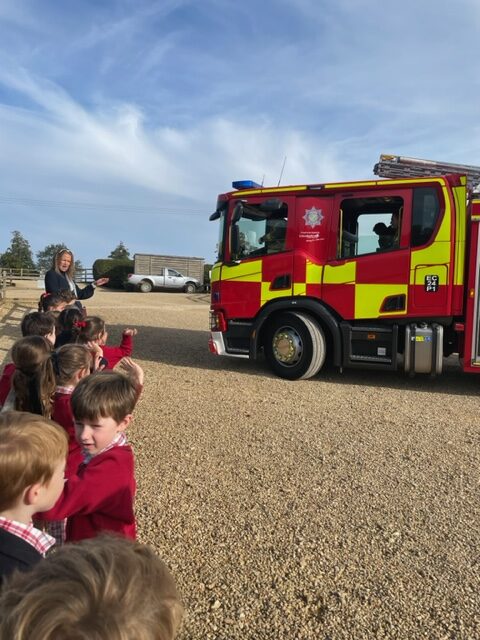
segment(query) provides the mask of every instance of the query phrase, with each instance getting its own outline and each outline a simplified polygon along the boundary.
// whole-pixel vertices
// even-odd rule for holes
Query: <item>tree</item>
[[[22,235],[19,231],[12,231],[12,238],[10,247],[0,256],[0,266],[3,267],[15,269],[35,269],[31,248],[29,243]]]
[[[68,248],[65,243],[58,243],[56,244],[50,244],[45,247],[42,251],[38,251],[36,255],[37,259],[37,267],[39,270],[46,271],[52,268],[54,256],[59,252]],[[75,269],[78,273],[78,271],[83,270],[83,266],[80,260],[75,260]]]
[[[120,241],[119,245],[112,251],[108,257],[110,259],[130,259],[130,254],[129,250],[125,247],[122,241]]]

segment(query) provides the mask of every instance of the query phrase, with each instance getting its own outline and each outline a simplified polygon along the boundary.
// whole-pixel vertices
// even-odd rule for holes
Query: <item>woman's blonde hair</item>
[[[68,439],[64,430],[54,422],[39,415],[26,412],[8,411],[0,415],[0,512],[13,507],[22,495],[26,488],[38,483],[45,484],[50,481],[59,462],[66,459],[68,448]]]
[[[68,249],[61,249],[55,254],[53,258],[52,269],[58,273],[62,273],[59,268],[59,263],[63,255],[67,254],[71,256],[71,263],[67,271],[66,270],[66,274],[72,281],[75,273],[75,262],[73,253]]]
[[[15,409],[19,411],[28,411],[49,418],[51,414],[53,396],[56,384],[51,356],[52,350],[50,342],[41,336],[27,336],[16,341],[12,348],[12,360],[16,368],[12,378],[12,385],[15,392]]]
[[[83,369],[90,370],[92,363],[92,356],[86,345],[78,344],[65,344],[52,354],[52,358],[57,385],[66,385],[71,381],[77,372]]]
[[[15,573],[7,582],[0,599],[0,637],[19,640],[173,640],[183,615],[183,608],[173,579],[166,565],[148,546],[123,538],[104,535],[61,548],[27,573]]]

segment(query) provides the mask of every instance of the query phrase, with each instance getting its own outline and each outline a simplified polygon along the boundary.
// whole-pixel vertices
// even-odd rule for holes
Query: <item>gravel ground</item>
[[[107,319],[112,345],[126,326],[138,327],[134,355],[146,371],[146,385],[129,435],[136,451],[138,488],[137,511],[140,539],[152,545],[172,568],[188,611],[179,639],[243,639],[472,639],[480,637],[479,490],[480,434],[477,377],[465,375],[451,362],[442,378],[418,377],[412,380],[400,373],[323,370],[315,379],[291,383],[272,376],[264,363],[213,357],[207,350],[208,300],[207,295],[116,293],[98,290],[87,309]],[[8,292],[9,300],[0,310],[1,326],[0,354],[2,358],[17,335],[19,319],[39,293],[24,286]]]

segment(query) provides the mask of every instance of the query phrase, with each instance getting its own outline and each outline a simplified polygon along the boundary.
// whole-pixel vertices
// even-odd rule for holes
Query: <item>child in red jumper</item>
[[[117,347],[106,346],[106,342],[108,338],[108,334],[104,320],[95,316],[88,316],[82,321],[77,321],[74,325],[72,331],[74,341],[81,344],[94,345],[100,346],[103,351],[103,356],[106,360],[105,369],[113,369],[118,362],[124,357],[128,357],[132,354],[133,344],[133,338],[137,333],[136,329],[127,328],[123,331],[121,344]]]
[[[47,418],[51,417],[52,402],[55,389],[55,377],[52,360],[52,344],[45,337],[32,335],[17,340],[13,345],[11,354],[15,369],[12,378],[11,390],[4,405],[3,410],[7,407],[19,411],[26,411],[42,415]]]
[[[110,371],[101,371],[85,377],[79,382],[71,396],[71,404],[75,420],[76,437],[84,452],[84,461],[80,466],[77,474],[67,480],[63,493],[53,509],[36,517],[47,520],[58,520],[67,517],[66,542],[94,537],[103,531],[111,531],[133,539],[137,536],[133,504],[136,488],[133,452],[126,440],[125,431],[131,420],[137,397],[135,386],[125,375]]]
[[[23,337],[32,336],[41,336],[47,339],[53,345],[56,339],[56,334],[55,317],[50,313],[31,312],[24,316],[21,323],[21,331]],[[12,378],[16,368],[13,362],[5,365],[0,378],[0,407],[4,405],[10,393],[11,389]],[[13,396],[12,398],[12,409],[13,407]]]
[[[64,428],[69,438],[69,448],[65,475],[67,479],[76,473],[79,466],[83,461],[82,449],[75,436],[75,423],[71,406],[71,396],[76,386],[85,376],[90,374],[92,363],[92,356],[87,346],[76,344],[66,344],[58,349],[52,356],[56,380],[56,386],[51,419]]]

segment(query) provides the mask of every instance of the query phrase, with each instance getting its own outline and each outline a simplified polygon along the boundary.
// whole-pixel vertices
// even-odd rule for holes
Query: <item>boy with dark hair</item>
[[[63,547],[27,575],[12,577],[0,600],[0,637],[13,640],[69,640],[74,637],[101,640],[173,640],[183,615],[183,608],[173,579],[166,565],[148,546],[113,536],[102,536]]]
[[[68,444],[66,435],[62,428],[42,416],[25,412],[10,411],[0,415],[0,582],[16,569],[24,572],[40,560],[54,543],[54,539],[34,527],[32,523],[32,516],[36,511],[52,508],[64,488],[64,473]]]
[[[26,314],[23,318],[21,324],[21,332],[23,337],[35,335],[45,337],[53,345],[55,344],[56,334],[56,324],[55,317],[49,312],[44,313],[40,312],[32,312]]]
[[[133,505],[136,488],[133,453],[124,433],[132,418],[132,413],[138,396],[134,384],[122,374],[111,371],[101,371],[81,379],[71,396],[71,405],[75,421],[76,438],[83,450],[84,460],[76,474],[67,480],[63,493],[53,509],[37,516],[42,519],[57,521],[67,517],[66,542],[94,537],[103,531],[111,531],[133,539],[137,536]]]

